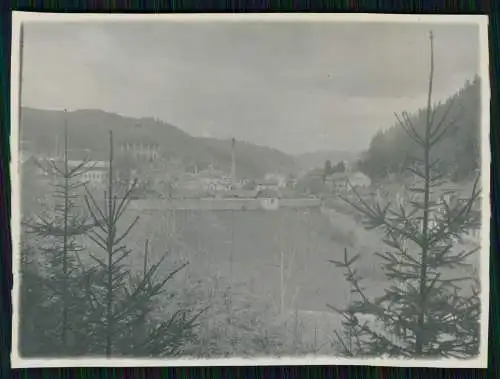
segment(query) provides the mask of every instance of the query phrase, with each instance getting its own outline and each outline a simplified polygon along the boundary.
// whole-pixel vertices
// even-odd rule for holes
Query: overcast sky
[[[435,37],[435,99],[448,97],[479,71],[479,41],[478,26],[472,25],[389,24],[293,22],[195,23],[164,22],[146,23],[43,23],[30,22],[24,24],[24,43],[22,104],[35,108],[72,110],[93,108],[135,117],[157,117],[195,135],[223,138],[231,137],[277,148],[292,153],[329,149],[358,151],[366,148],[372,136],[380,128],[394,124],[394,111],[413,110],[425,105],[429,59],[428,32],[432,27]]]

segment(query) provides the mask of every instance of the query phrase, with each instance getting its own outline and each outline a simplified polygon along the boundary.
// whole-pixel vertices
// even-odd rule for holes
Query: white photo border
[[[315,356],[273,358],[269,357],[213,359],[142,359],[52,358],[26,359],[19,356],[18,349],[19,298],[20,238],[20,191],[11,190],[11,218],[13,277],[14,282],[12,294],[13,306],[11,368],[90,367],[117,367],[242,366],[309,365],[351,365],[411,367],[464,368],[486,368],[488,355],[489,275],[490,231],[490,169],[491,155],[489,142],[490,124],[490,94],[488,32],[488,17],[481,15],[407,15],[385,14],[312,14],[308,13],[268,14],[134,14],[87,14],[18,12],[12,12],[11,89],[11,134],[10,138],[11,154],[11,177],[12,189],[20,188],[20,176],[18,170],[19,148],[19,124],[21,81],[21,34],[22,24],[28,22],[159,22],[327,22],[427,23],[446,24],[475,24],[479,27],[481,96],[481,145],[482,189],[484,194],[482,204],[482,219],[480,265],[481,289],[481,336],[479,356],[471,360],[453,359],[419,360],[405,359],[394,359],[385,357],[365,359],[343,358]]]

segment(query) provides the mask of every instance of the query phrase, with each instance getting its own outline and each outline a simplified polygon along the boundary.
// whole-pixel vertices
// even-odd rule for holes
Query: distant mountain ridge
[[[196,165],[201,169],[213,163],[218,168],[229,172],[231,165],[231,141],[212,138],[194,137],[170,124],[153,118],[133,118],[94,109],[67,111],[44,110],[25,107],[21,109],[21,124],[20,139],[24,142],[29,144],[34,153],[54,154],[56,150],[56,145],[62,148],[64,124],[66,119],[69,133],[69,149],[89,149],[92,153],[91,158],[95,160],[103,160],[108,158],[108,131],[113,130],[116,145],[124,141],[132,141],[155,142],[160,145],[159,149],[163,156],[182,160],[186,166]],[[237,141],[235,149],[237,166],[237,176],[247,176],[256,177],[261,176],[268,172],[280,172],[284,173],[295,172],[296,164],[294,158],[278,150],[241,141]]]

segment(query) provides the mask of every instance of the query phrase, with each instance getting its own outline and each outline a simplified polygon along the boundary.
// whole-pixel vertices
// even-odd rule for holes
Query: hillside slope
[[[466,178],[474,172],[480,166],[480,134],[481,116],[480,81],[476,76],[474,81],[466,83],[464,87],[451,97],[446,100],[435,105],[435,124],[440,121],[448,108],[450,109],[446,119],[448,123],[455,120],[454,129],[434,150],[434,158],[440,159],[440,170],[446,174],[450,175],[453,180],[461,180]],[[406,134],[399,125],[395,124],[387,130],[381,131],[374,136],[368,149],[359,163],[359,168],[374,180],[383,179],[388,172],[399,173],[413,161],[412,156],[421,156],[421,152],[415,144]],[[422,133],[426,122],[426,107],[410,115],[411,122]]]
[[[110,129],[114,131],[116,145],[125,140],[141,140],[147,142],[158,142],[163,155],[167,157],[181,159],[187,167],[196,164],[202,169],[210,164],[214,164],[222,170],[229,170],[231,162],[231,142],[220,140],[194,137],[171,125],[151,118],[143,118],[139,119],[122,116],[98,110],[78,110],[66,113],[70,137],[70,149],[91,149],[93,159],[106,159],[108,152],[108,143],[107,134]],[[62,111],[43,110],[28,108],[23,108],[21,114],[21,139],[27,142],[36,153],[54,154],[59,138],[59,146],[62,146],[62,133],[64,125],[65,115]],[[294,159],[284,153],[277,150],[244,142],[240,142],[235,145],[238,162],[238,173],[242,175],[255,176],[260,176],[268,172],[290,172],[294,170]]]

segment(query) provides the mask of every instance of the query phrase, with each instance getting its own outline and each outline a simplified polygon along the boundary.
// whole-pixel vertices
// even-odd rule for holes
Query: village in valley
[[[231,170],[227,172],[211,164],[201,170],[196,164],[186,167],[180,159],[167,159],[163,157],[161,143],[138,138],[120,143],[116,160],[115,181],[122,188],[128,188],[136,182],[132,198],[136,200],[165,200],[162,205],[167,209],[190,209],[232,209],[237,210],[254,209],[275,210],[281,207],[334,209],[341,212],[347,209],[340,196],[352,196],[354,190],[370,201],[381,199],[389,199],[398,206],[411,198],[408,186],[416,179],[406,177],[403,181],[394,175],[390,175],[381,183],[373,183],[369,177],[352,166],[356,163],[343,160],[336,162],[326,161],[324,167],[313,167],[292,172],[270,172],[261,177],[251,177],[238,175],[238,144],[234,137],[231,141]],[[21,172],[42,188],[51,182],[51,177],[38,166],[37,161],[47,161],[62,162],[64,158],[59,136],[57,136],[54,154],[37,155],[30,148],[31,141],[21,141],[20,155]],[[70,167],[76,167],[84,162],[91,161],[91,166],[78,178],[95,191],[103,191],[108,181],[108,160],[92,160],[93,152],[87,149],[73,149],[68,151],[68,163]],[[442,183],[433,194],[437,200],[455,203],[467,198],[470,194],[474,181],[470,178],[467,182],[456,183],[449,180]],[[465,236],[466,240],[479,243],[480,233],[478,227],[470,227]],[[475,202],[476,211],[480,210],[480,202]]]

